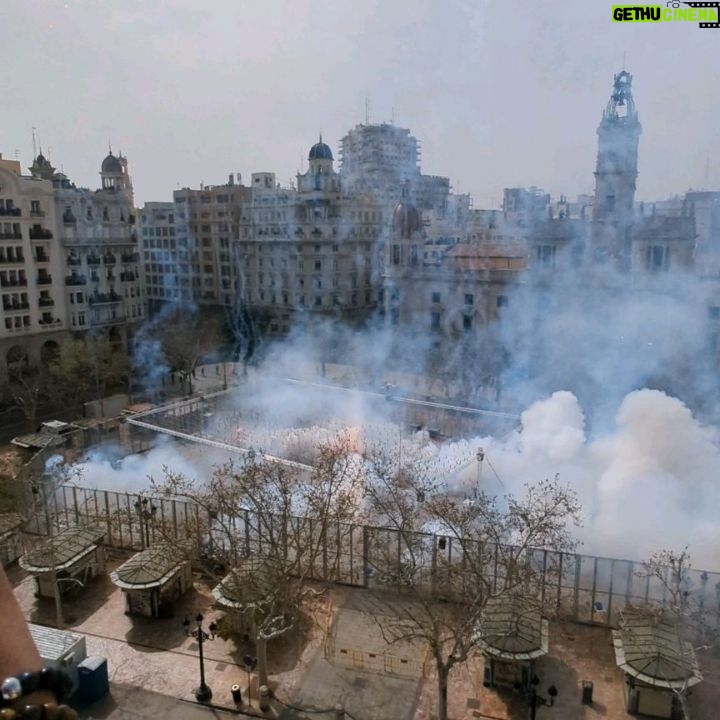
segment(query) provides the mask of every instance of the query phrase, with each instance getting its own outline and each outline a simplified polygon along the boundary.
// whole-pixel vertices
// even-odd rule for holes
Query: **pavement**
[[[108,657],[111,696],[81,710],[84,720],[138,720],[142,718],[179,718],[183,720],[220,720],[238,715],[229,691],[235,682],[241,686],[243,699],[247,700],[248,678],[241,661],[247,649],[219,637],[205,644],[205,679],[214,692],[212,708],[199,705],[193,696],[200,679],[197,642],[184,634],[182,619],[203,612],[206,624],[216,617],[208,587],[198,575],[192,588],[176,604],[175,617],[164,619],[134,618],[125,614],[124,597],[105,574],[90,581],[74,598],[64,601],[65,628],[85,635],[88,655]],[[359,624],[355,615],[367,602],[366,590],[334,587],[317,598],[311,629],[272,646],[269,656],[272,687],[277,698],[272,711],[264,716],[283,720],[334,720],[333,707],[342,702],[353,720],[435,720],[438,684],[430,661],[425,677],[402,677],[327,661],[325,645],[335,617],[356,624],[346,629],[345,638],[358,638],[357,648],[365,652],[393,652],[369,643],[370,624]],[[615,665],[609,628],[550,622],[550,654],[538,664],[541,695],[551,683],[560,691],[554,707],[538,707],[537,720],[630,720],[624,708],[624,677]],[[448,706],[452,720],[527,720],[527,700],[512,693],[483,687],[483,659],[477,656],[451,670]],[[720,660],[703,654],[699,661],[706,680],[694,689],[689,703],[692,720],[715,720],[720,702]],[[28,621],[55,626],[54,602],[35,599],[32,580],[16,565],[7,570],[19,602]],[[243,716],[258,717],[256,675],[250,674],[251,703],[241,707]],[[581,704],[581,684],[585,679],[594,682],[594,704]],[[125,559],[118,554],[109,560],[108,572]],[[304,707],[301,712],[287,706]]]
[[[194,587],[176,602],[174,618],[153,619],[126,615],[124,596],[110,581],[108,574],[93,578],[77,595],[64,601],[65,629],[85,635],[88,656],[108,657],[109,678],[113,689],[121,700],[119,711],[144,716],[146,704],[178,704],[183,713],[192,711],[186,709],[184,703],[196,708],[194,692],[199,684],[199,659],[196,639],[186,636],[182,622],[185,617],[194,618],[199,612],[203,614],[205,627],[220,615],[211,608],[212,600],[209,589],[199,576],[195,578]],[[241,660],[248,649],[217,637],[204,644],[206,682],[214,692],[213,701],[220,710],[235,711],[229,688],[234,684],[240,684],[247,714],[257,713],[258,682],[255,673],[247,674]],[[290,698],[306,666],[321,649],[321,637],[294,637],[280,643],[270,655],[271,686]],[[7,569],[22,611],[30,622],[57,627],[53,600],[35,599],[33,581],[18,566]],[[125,701],[139,688],[150,694],[144,701],[130,703],[140,709],[128,708]],[[102,716],[91,709],[91,717],[122,717],[110,706]],[[108,573],[126,559],[117,554],[108,561]],[[252,701],[247,704],[249,679]]]

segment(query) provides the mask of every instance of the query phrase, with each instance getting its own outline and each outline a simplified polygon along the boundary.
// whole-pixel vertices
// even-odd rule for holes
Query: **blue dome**
[[[103,160],[101,168],[101,172],[106,173],[122,173],[122,166],[118,157],[114,156],[111,151],[107,157]]]
[[[309,153],[309,160],[333,160],[333,155],[329,146],[322,142],[322,135],[320,135],[319,142],[312,146]]]

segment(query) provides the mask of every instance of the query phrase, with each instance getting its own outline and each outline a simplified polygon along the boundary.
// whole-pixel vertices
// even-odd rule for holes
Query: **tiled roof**
[[[515,660],[528,660],[540,657],[548,653],[548,622],[542,616],[538,607],[517,597],[499,596],[490,599],[483,610],[476,636],[476,642],[485,653],[502,659]]]
[[[625,613],[622,620],[621,629],[613,632],[613,638],[617,664],[622,670],[644,683],[660,687],[675,689],[687,688],[698,683],[702,680],[692,646],[681,639],[678,625],[660,615],[640,612]]]
[[[151,546],[145,550],[136,554],[110,575],[114,584],[124,589],[145,589],[162,585],[181,566],[189,560],[185,548],[164,542]]]
[[[96,547],[103,539],[106,532],[95,527],[81,527],[79,528],[70,528],[38,545],[20,558],[19,563],[27,572],[36,573],[48,572],[53,569],[62,570],[71,565]]]

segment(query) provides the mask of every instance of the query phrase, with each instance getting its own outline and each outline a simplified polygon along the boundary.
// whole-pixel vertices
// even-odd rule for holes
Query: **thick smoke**
[[[494,473],[483,467],[483,482],[492,490],[492,482],[499,477],[507,489],[517,491],[523,483],[558,473],[562,481],[577,491],[583,505],[585,520],[580,536],[583,552],[641,560],[661,548],[681,549],[688,544],[696,566],[715,567],[720,549],[720,491],[716,479],[720,470],[720,454],[717,429],[702,426],[682,402],[659,391],[645,389],[628,394],[618,408],[612,428],[597,436],[586,439],[584,415],[575,397],[567,392],[559,392],[531,406],[522,416],[522,428],[504,441],[487,438],[485,451]]]

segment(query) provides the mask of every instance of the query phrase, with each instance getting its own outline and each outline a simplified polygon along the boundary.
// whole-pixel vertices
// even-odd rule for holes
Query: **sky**
[[[127,155],[138,204],[171,199],[174,188],[225,183],[229,173],[276,172],[279,183],[290,184],[320,131],[337,156],[340,139],[350,128],[365,121],[367,98],[370,122],[390,121],[410,129],[422,144],[422,172],[448,176],[455,191],[472,193],[475,207],[500,207],[503,187],[536,185],[557,196],[592,192],[598,122],[610,94],[613,76],[624,65],[634,75],[633,88],[642,126],[637,199],[652,200],[699,188],[720,189],[720,29],[700,29],[696,23],[612,23],[610,0],[414,0],[313,1],[309,0],[216,0],[208,5],[195,0],[4,0],[0,32],[0,154],[28,166],[32,158],[32,127],[36,127],[44,153],[78,185],[98,187],[99,167],[109,145]]]

